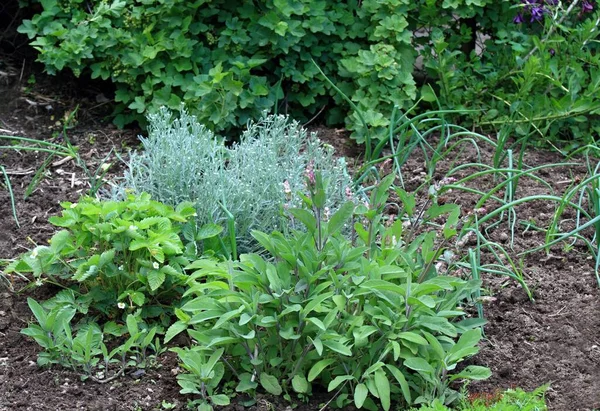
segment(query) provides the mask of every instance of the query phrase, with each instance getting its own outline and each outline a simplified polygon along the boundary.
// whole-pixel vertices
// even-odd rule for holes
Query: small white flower
[[[71,210],[72,209],[77,207],[78,203],[72,203],[70,206]]]
[[[122,310],[126,308],[126,304],[123,302],[119,302],[117,305],[118,308]]]
[[[138,227],[134,225],[130,225],[129,227],[129,231],[130,230],[134,231],[138,229]]]
[[[43,283],[42,279],[36,279],[35,284],[38,288],[39,287],[43,285]]]
[[[121,264],[118,268],[119,271],[123,271],[124,270],[124,266],[122,265]]]
[[[153,264],[152,265],[155,270],[158,270],[159,269],[159,265],[158,262],[153,262]]]
[[[35,257],[36,259],[38,255],[38,251],[37,248],[33,250],[32,251],[30,257],[35,259]]]

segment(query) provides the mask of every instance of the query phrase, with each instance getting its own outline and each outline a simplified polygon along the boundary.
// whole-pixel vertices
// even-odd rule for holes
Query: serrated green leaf
[[[150,287],[151,291],[155,291],[162,286],[166,278],[166,276],[164,272],[157,270],[150,270],[147,275],[148,283]]]

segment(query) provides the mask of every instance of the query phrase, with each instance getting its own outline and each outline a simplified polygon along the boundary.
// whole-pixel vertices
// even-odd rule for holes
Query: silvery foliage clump
[[[305,172],[309,163],[322,173],[324,178],[329,180],[328,191],[328,206],[332,213],[346,200],[347,187],[352,187],[344,158],[337,159],[333,158],[333,147],[322,144],[317,138],[315,132],[310,134],[297,123],[282,115],[265,115],[258,121],[249,123],[239,142],[229,148],[209,130],[198,122],[196,118],[183,110],[178,118],[174,118],[169,110],[164,108],[149,117],[148,138],[140,137],[144,150],[131,155],[122,188],[132,190],[136,193],[147,192],[156,200],[172,205],[191,200],[197,207],[197,224],[217,223],[226,228],[227,216],[222,205],[234,216],[239,251],[245,252],[258,250],[250,230],[259,230],[267,233],[285,230],[289,221],[282,212],[286,207],[300,207],[302,201],[298,193],[305,191]],[[290,193],[284,191],[284,181],[289,183]]]

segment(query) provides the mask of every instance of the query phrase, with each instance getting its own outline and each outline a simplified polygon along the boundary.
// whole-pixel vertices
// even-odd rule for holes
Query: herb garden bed
[[[530,390],[550,382],[547,398],[551,410],[590,410],[600,408],[600,294],[594,276],[594,262],[585,249],[578,246],[568,249],[556,245],[549,256],[540,251],[524,258],[523,272],[535,299],[533,304],[518,283],[505,277],[484,277],[484,289],[490,294],[484,305],[486,339],[471,363],[490,367],[493,376],[488,380],[469,385],[471,396],[491,397],[500,388],[519,387]],[[45,285],[18,293],[2,288],[0,292],[0,410],[136,410],[185,409],[186,397],[180,394],[175,375],[178,371],[177,356],[170,351],[158,358],[159,365],[142,373],[129,374],[105,384],[79,380],[79,374],[55,367],[41,370],[35,363],[40,346],[19,332],[33,319],[26,300],[29,295],[41,301],[58,291]],[[103,123],[100,91],[66,77],[50,78],[35,73],[35,83],[27,84],[27,69],[20,82],[17,75],[0,79],[0,128],[15,135],[60,142],[63,117],[81,103],[76,125],[68,136],[90,168],[96,169],[112,150],[125,155],[127,148],[137,148],[136,131],[118,131]],[[85,177],[73,161],[51,165],[46,175],[29,198],[23,200],[24,191],[45,158],[39,152],[1,151],[1,162],[9,174],[17,203],[18,227],[13,219],[9,194],[5,189],[0,190],[0,258],[14,258],[36,244],[44,244],[52,235],[53,229],[47,222],[48,217],[60,213],[59,201],[75,201],[87,188]],[[585,174],[584,165],[548,168],[543,176],[559,194],[574,180]],[[519,220],[543,226],[552,217],[553,207],[542,201],[523,205],[516,210]],[[541,246],[545,235],[523,224],[516,229],[513,257],[521,251]],[[357,155],[357,149],[347,145],[348,138],[338,130],[319,128],[319,137],[347,155]],[[562,158],[556,154],[529,149],[523,161],[530,166],[562,162]],[[423,160],[415,156],[405,166],[408,187],[415,187],[422,182]],[[315,394],[309,405],[299,404],[299,410],[317,410],[330,399],[329,393]],[[460,203],[464,212],[474,206],[469,196],[455,193],[447,194],[445,201]],[[508,247],[510,235],[505,223],[490,233],[492,239]],[[519,185],[519,196],[540,193],[539,185],[524,179]],[[282,403],[271,404],[271,399],[264,397],[251,410],[286,409],[289,405]],[[459,155],[458,162],[475,161],[476,152],[468,148]],[[119,163],[113,152],[109,158],[117,163],[109,172],[114,176],[120,174]],[[478,180],[479,188],[484,192],[492,186],[492,180]],[[18,290],[27,284],[14,277],[13,287]],[[483,163],[494,154],[482,147]],[[245,409],[233,404],[229,409]]]

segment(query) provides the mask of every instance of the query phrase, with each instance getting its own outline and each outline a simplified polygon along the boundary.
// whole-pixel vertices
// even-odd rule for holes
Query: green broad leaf
[[[173,323],[167,330],[165,334],[164,341],[166,343],[173,339],[176,336],[183,331],[187,329],[187,324],[181,321],[176,321],[178,322]]]
[[[401,201],[404,207],[404,210],[409,217],[412,217],[416,208],[416,201],[415,194],[411,194],[400,188],[395,189],[397,195]]]
[[[295,333],[295,331],[294,327],[290,326],[290,327],[280,329],[279,334],[283,339],[290,340],[295,340],[300,339],[301,335]]]
[[[412,400],[409,386],[407,381],[405,377],[399,369],[392,365],[386,363],[386,367],[394,377],[399,384],[403,395],[405,400],[408,404],[412,404]]]
[[[344,310],[346,305],[346,298],[342,295],[337,294],[339,295],[334,295],[332,298],[332,300],[336,306],[338,310]]]
[[[150,270],[147,275],[148,283],[150,287],[151,291],[156,291],[164,282],[166,278],[166,276],[164,272],[157,270]]]
[[[204,402],[203,402],[198,406],[197,411],[214,411],[213,407],[211,405]],[[200,393],[196,390],[195,390],[196,392],[194,393]],[[188,393],[192,393],[194,392],[190,392]]]
[[[304,316],[308,316],[313,310],[323,302],[328,299],[332,297],[334,293],[331,291],[317,296],[312,299],[307,303],[302,312]]]
[[[368,337],[379,330],[375,326],[366,325],[368,326],[363,326],[353,329],[353,335],[355,342],[355,346],[359,347],[363,347],[367,345],[369,341],[368,342]]]
[[[453,323],[459,331],[461,331],[465,332],[470,329],[478,327],[481,327],[487,324],[487,320],[479,318],[468,318],[455,323]]]
[[[460,352],[466,348],[471,348],[476,347],[481,339],[482,335],[480,328],[474,328],[463,333],[457,342],[448,352],[449,356],[451,357],[456,353]]]
[[[213,352],[206,363],[203,367],[207,370],[206,374],[208,375],[214,368],[217,363],[221,357],[224,351],[224,349],[223,348],[219,348]]]
[[[288,314],[293,312],[297,312],[301,311],[302,307],[300,304],[293,304],[284,309],[278,316],[280,318]]]
[[[139,329],[136,317],[133,315],[129,314],[126,319],[127,330],[131,337],[135,337],[139,333]]]
[[[445,351],[443,347],[437,338],[431,334],[425,331],[423,331],[423,333],[429,343],[431,348],[435,354],[436,355],[436,359],[441,360],[443,360],[446,355]]]
[[[47,313],[39,303],[33,299],[28,297],[27,300],[28,305],[30,309],[34,315],[37,321],[43,329],[44,328],[45,328],[47,320]],[[45,331],[49,331],[51,330],[47,330]]]
[[[405,360],[404,364],[406,367],[416,371],[425,373],[430,374],[434,374],[434,369],[425,359],[417,357],[412,357]]]
[[[308,376],[308,381],[312,382],[316,378],[320,375],[323,370],[330,365],[336,362],[336,360],[332,359],[323,359],[314,364],[309,371]]]
[[[105,265],[113,261],[115,257],[116,250],[113,248],[108,250],[107,250],[102,253],[101,254],[99,258],[98,267],[101,268]]]
[[[53,252],[59,254],[66,246],[70,241],[71,237],[71,233],[67,230],[60,230],[51,237],[50,244],[51,248]]]
[[[163,265],[160,269],[161,272],[167,275],[172,276],[177,276],[182,274],[181,272],[172,266],[170,265]]]
[[[105,323],[103,327],[103,333],[109,335],[116,336],[118,337],[122,335],[122,326],[118,325],[117,323],[113,321],[108,321],[110,322]]]
[[[434,91],[430,85],[426,83],[421,89],[421,96],[424,101],[432,103],[433,102],[437,101],[437,97]]]
[[[354,210],[354,202],[348,201],[341,206],[331,217],[327,224],[328,235],[332,235],[339,232],[347,221],[351,218]]]
[[[317,326],[320,330],[325,331],[327,331],[327,329],[321,320],[317,318],[313,317],[310,317],[305,320]]]
[[[99,271],[98,263],[100,259],[100,255],[94,255],[85,263],[80,266],[75,274],[72,279],[79,282],[83,282],[96,275]]]
[[[230,400],[228,396],[223,394],[219,394],[217,395],[213,395],[209,397],[212,403],[217,406],[226,406],[230,404]]]
[[[231,336],[226,336],[222,337],[216,337],[210,338],[210,342],[206,343],[206,347],[209,348],[215,346],[223,345],[225,346],[235,344],[239,342],[239,338]],[[188,332],[193,338],[192,331],[192,330],[188,330]]]
[[[316,220],[314,216],[308,211],[304,209],[290,209],[289,211],[292,216],[300,221],[306,227],[308,232],[314,233],[316,229]]]
[[[276,377],[264,372],[260,374],[260,383],[263,388],[269,393],[273,395],[278,396],[283,392],[281,387]]]
[[[143,306],[145,302],[145,296],[143,293],[139,292],[136,291],[136,292],[130,294],[129,296],[132,302],[138,306]]]
[[[323,350],[323,346],[322,341],[318,337],[313,340],[311,337],[308,337],[309,340],[313,345],[319,356],[322,356]]]
[[[299,393],[308,393],[309,389],[309,384],[307,380],[304,376],[297,374],[293,377],[292,382],[292,386],[295,391]]]
[[[373,373],[384,366],[384,363],[380,361],[379,361],[374,364],[370,366],[367,370],[365,370],[361,377],[363,380],[371,374]]]
[[[428,344],[427,340],[418,334],[417,334],[413,332],[402,332],[398,334],[398,337],[403,340],[409,341],[415,343],[419,345],[426,345]]]
[[[176,308],[175,307],[174,312],[179,321],[186,323],[190,321],[191,317],[190,315],[189,315],[181,309],[180,308]]]
[[[466,347],[461,349],[446,357],[446,362],[448,367],[462,360],[467,357],[473,356],[479,352],[479,347]]]
[[[335,390],[338,386],[346,381],[353,380],[355,379],[355,377],[351,375],[341,375],[343,376],[338,376],[333,379],[328,385],[328,392]]]
[[[361,383],[358,383],[355,389],[354,396],[354,402],[356,407],[360,409],[363,405],[368,395],[368,389],[365,384]]]
[[[243,311],[245,310],[245,306],[240,306],[238,309],[227,312],[220,316],[219,320],[217,321],[213,327],[213,329],[218,329],[225,323],[236,317],[240,316]]]
[[[251,340],[255,338],[256,337],[256,333],[255,330],[251,330],[246,334],[240,334],[238,335],[244,339]]]
[[[248,373],[242,373],[239,377],[239,382],[235,389],[238,392],[245,392],[249,391],[254,390],[257,388],[258,384],[256,381],[252,381],[252,375]]]
[[[385,411],[389,410],[391,406],[390,385],[386,373],[382,369],[378,369],[375,373],[374,377],[374,381],[379,394],[379,398],[381,402],[382,406]]]
[[[223,227],[220,226],[216,224],[206,224],[201,227],[196,235],[196,241],[199,241],[217,236],[218,235],[223,231]]]
[[[438,317],[434,317],[429,316],[425,317],[420,317],[417,322],[417,325],[424,327],[432,331],[441,333],[451,337],[456,337],[457,333],[456,329],[446,318]]]
[[[489,368],[481,366],[470,365],[460,372],[461,373],[451,375],[449,379],[452,381],[458,379],[479,380],[483,380],[488,378],[491,376],[491,372]]]
[[[239,320],[239,325],[242,326],[246,324],[256,317],[254,316],[256,315],[251,315],[247,313],[242,313]]]
[[[345,356],[352,356],[352,352],[350,348],[347,346],[343,344],[338,341],[332,340],[323,340],[323,345],[327,347],[336,352]]]
[[[280,294],[282,290],[282,282],[276,271],[276,267],[271,264],[268,264],[266,270],[266,275],[269,282],[269,285],[270,289],[274,291],[275,293]]]

